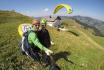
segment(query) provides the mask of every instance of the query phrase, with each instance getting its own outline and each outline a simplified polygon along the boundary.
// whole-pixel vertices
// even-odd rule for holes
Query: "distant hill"
[[[73,16],[72,18],[78,22],[80,24],[86,27],[90,27],[91,28],[95,31],[95,35],[102,36],[104,36],[104,22],[100,20],[94,19],[90,17],[86,17],[78,16]]]
[[[62,20],[67,19],[73,19],[74,20],[83,26],[84,26],[85,29],[89,28],[93,29],[95,33],[94,34],[94,35],[99,36],[104,36],[104,21],[103,21],[89,17],[81,16],[70,16],[72,17],[66,16],[60,16]],[[36,18],[38,19],[42,18],[40,17]],[[55,17],[50,18],[52,19],[53,18],[54,20]]]
[[[8,23],[6,22],[12,23],[26,22],[25,21],[27,22],[32,20],[32,17],[29,17],[16,12],[13,10],[12,11],[0,10],[0,24],[3,23]]]

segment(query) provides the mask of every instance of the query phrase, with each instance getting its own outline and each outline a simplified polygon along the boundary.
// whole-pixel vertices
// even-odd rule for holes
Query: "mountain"
[[[78,16],[73,16],[72,18],[78,22],[80,24],[86,27],[92,28],[95,32],[95,35],[102,36],[104,36],[104,21],[99,20],[91,18],[92,17],[88,17]]]

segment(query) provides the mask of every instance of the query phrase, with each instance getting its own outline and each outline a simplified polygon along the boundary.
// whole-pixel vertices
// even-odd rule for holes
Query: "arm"
[[[52,45],[54,45],[54,42],[52,40],[52,38],[51,38],[49,33],[47,29],[47,34],[49,38],[51,46]]]
[[[29,38],[34,44],[35,45],[40,49],[46,51],[48,49],[44,47],[39,41],[36,34],[32,32],[29,34]]]

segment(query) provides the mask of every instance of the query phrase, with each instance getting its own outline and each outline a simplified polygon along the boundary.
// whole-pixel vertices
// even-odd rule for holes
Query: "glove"
[[[48,55],[49,55],[53,53],[54,52],[48,49],[44,52]]]

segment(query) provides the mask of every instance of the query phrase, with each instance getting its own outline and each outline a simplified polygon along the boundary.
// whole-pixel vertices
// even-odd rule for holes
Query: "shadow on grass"
[[[72,61],[68,59],[68,56],[72,54],[69,52],[63,51],[65,52],[60,52],[53,55],[53,58],[56,63],[59,59],[62,59],[67,60],[65,61],[72,63],[70,64],[74,64],[74,62],[72,62]]]
[[[72,31],[67,31],[69,32],[76,36],[79,36],[79,34]]]

